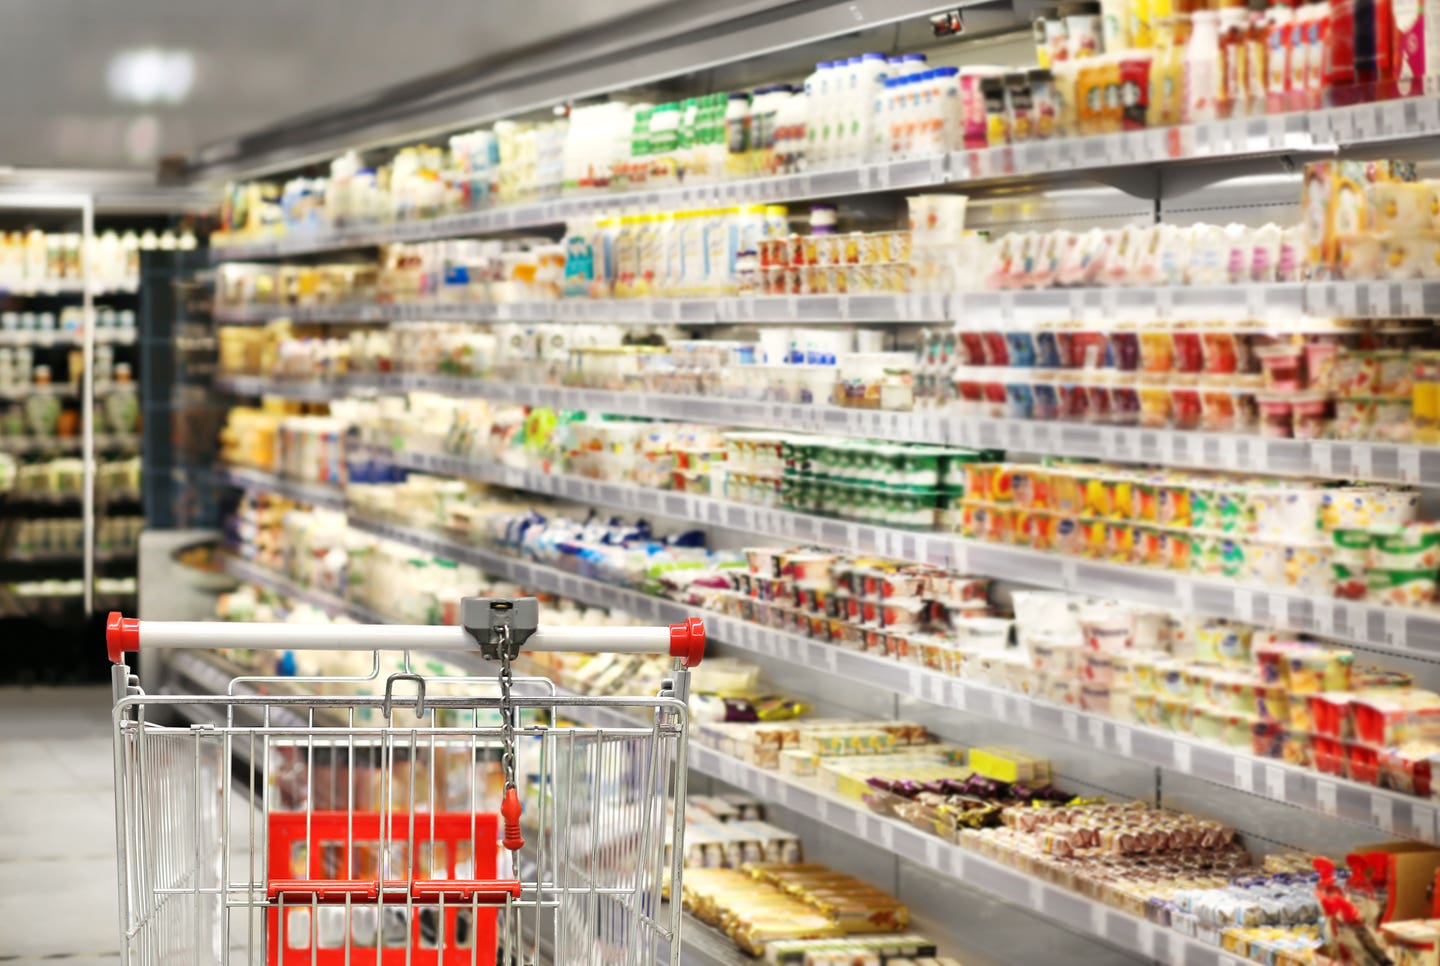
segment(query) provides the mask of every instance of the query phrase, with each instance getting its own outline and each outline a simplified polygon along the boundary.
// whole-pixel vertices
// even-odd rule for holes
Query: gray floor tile
[[[7,779],[0,791],[0,924],[0,953],[24,961],[45,961],[42,957],[63,956],[52,961],[70,966],[118,963],[118,906],[115,856],[110,704],[109,688],[0,688],[0,771]]]
[[[0,922],[6,923],[5,952],[12,956],[38,956],[65,953],[105,956],[119,949],[116,867],[113,858],[55,861],[0,861]]]

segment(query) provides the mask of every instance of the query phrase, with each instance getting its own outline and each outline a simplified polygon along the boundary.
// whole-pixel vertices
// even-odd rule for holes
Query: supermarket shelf
[[[1440,659],[1440,614],[1314,596],[1284,588],[1253,587],[1236,582],[984,542],[934,532],[906,530],[737,503],[711,497],[525,470],[490,462],[437,454],[398,452],[389,456],[397,465],[421,471],[451,475],[580,502],[647,514],[658,514],[775,539],[821,544],[851,553],[906,560],[1048,588],[1179,609],[1184,612],[1287,628],[1394,654],[1431,660]]]
[[[1358,479],[1440,486],[1440,451],[1433,447],[1365,441],[1271,439],[1252,434],[1225,434],[984,418],[944,407],[908,412],[857,409],[823,404],[802,404],[668,394],[569,388],[468,377],[416,374],[389,374],[354,383],[365,388],[403,392],[423,391],[507,401],[532,406],[707,423],[1037,453],[1125,462],[1290,476]],[[336,398],[348,392],[346,381],[286,384],[280,380],[230,380],[250,395],[273,394],[300,399]]]
[[[215,479],[223,484],[242,489],[255,489],[275,493],[297,501],[331,509],[343,509],[345,504],[343,489],[335,485],[296,481],[267,471],[237,466],[216,466],[212,471]]]
[[[234,324],[256,324],[283,317],[298,323],[338,323],[437,320],[470,321],[588,321],[645,324],[718,325],[773,323],[925,322],[946,320],[946,300],[942,295],[881,294],[731,297],[714,299],[624,299],[602,300],[576,299],[509,303],[433,301],[394,303],[350,303],[318,306],[217,308],[216,321]]]
[[[936,293],[740,296],[706,299],[572,299],[506,303],[439,301],[392,303],[347,303],[318,306],[251,306],[216,308],[217,322],[253,325],[281,318],[308,323],[338,323],[437,320],[470,321],[579,321],[682,325],[904,323],[947,321],[988,326],[1051,323],[1060,318],[1107,325],[1116,321],[1281,319],[1294,331],[1304,330],[1300,319],[1427,318],[1440,314],[1440,281],[1268,282],[1222,285],[1106,287]]]
[[[216,305],[211,313],[215,322],[223,324],[260,324],[279,319],[308,323],[381,323],[395,321],[402,317],[398,305],[372,302],[347,302],[308,306],[258,305]]]
[[[83,343],[83,335],[77,332],[66,331],[0,330],[0,346],[75,346]],[[106,328],[96,330],[94,341],[98,344],[126,345],[136,343],[138,331],[132,328]]]
[[[1332,151],[1339,147],[1417,138],[1440,133],[1440,97],[1426,97],[1124,133],[1033,142],[1004,147],[954,152],[950,155],[788,175],[652,190],[591,194],[419,220],[321,230],[274,239],[212,247],[211,260],[270,259],[372,246],[540,227],[599,212],[627,208],[677,210],[749,203],[793,201],[949,185],[1077,174],[1111,168],[1159,165],[1232,157]]]
[[[0,435],[0,452],[16,454],[79,452],[82,447],[81,437],[60,437],[10,436]],[[117,450],[138,451],[141,441],[139,435],[119,434],[98,434],[95,438],[95,447],[97,452]]]
[[[275,396],[298,401],[323,402],[344,398],[353,391],[362,388],[362,384],[345,376],[329,380],[306,380],[284,379],[245,375],[219,375],[214,378],[214,385],[217,390],[240,396]]]
[[[1143,761],[1273,801],[1415,839],[1440,843],[1440,807],[1429,801],[1338,778],[1179,735],[1055,705],[1020,694],[944,675],[909,664],[845,649],[739,619],[703,612],[709,637],[745,651],[826,672],[919,701],[1017,725],[1032,732],[1134,760]],[[697,612],[691,607],[472,546],[424,530],[350,516],[351,526],[439,557],[467,563],[531,589],[558,594],[594,606],[614,607],[654,624],[679,623]]]

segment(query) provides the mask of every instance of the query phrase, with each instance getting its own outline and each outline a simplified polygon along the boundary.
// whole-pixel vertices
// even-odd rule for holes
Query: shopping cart
[[[680,908],[663,900],[667,885],[679,889],[683,848],[689,670],[704,657],[704,627],[699,619],[661,628],[539,628],[534,598],[465,598],[460,626],[308,625],[139,621],[111,613],[106,638],[113,667],[117,838],[123,961],[127,963],[370,964],[675,964],[680,956]],[[298,693],[294,678],[226,678],[228,694],[147,696],[124,661],[127,652],[174,648],[359,650],[376,652],[369,677],[299,678],[316,693]],[[548,680],[515,676],[511,666],[523,650],[674,655],[673,672],[655,698],[559,696]],[[426,677],[409,671],[380,678],[381,650],[425,652],[470,652],[496,664],[495,678]]]

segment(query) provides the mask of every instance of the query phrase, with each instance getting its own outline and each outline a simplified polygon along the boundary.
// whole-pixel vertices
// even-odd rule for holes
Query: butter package
[[[1050,764],[1047,759],[1037,758],[1016,750],[993,747],[972,749],[969,756],[970,768],[982,776],[1007,783],[1048,784],[1051,779]]]

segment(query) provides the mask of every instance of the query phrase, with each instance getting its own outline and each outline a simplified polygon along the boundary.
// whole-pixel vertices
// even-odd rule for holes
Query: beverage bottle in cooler
[[[1191,31],[1184,55],[1185,120],[1191,123],[1211,121],[1218,117],[1222,85],[1219,43],[1219,17],[1216,11],[1201,9],[1191,14]]]
[[[761,174],[770,173],[774,150],[775,128],[775,116],[778,105],[777,96],[783,85],[774,85],[757,88],[750,106],[750,145],[746,174]]]
[[[887,79],[885,86],[886,90],[886,107],[883,122],[887,132],[887,156],[891,161],[901,159],[904,143],[904,116],[906,79],[898,76]]]
[[[1266,104],[1269,73],[1268,62],[1268,0],[1248,0],[1246,48],[1247,108],[1251,113],[1264,113]]]
[[[850,163],[852,120],[854,113],[854,97],[858,87],[858,70],[861,58],[853,57],[835,63],[837,78],[831,94],[832,140],[830,159],[832,166],[842,166]]]
[[[752,124],[749,94],[744,92],[729,93],[725,113],[725,124],[727,149],[724,169],[727,176],[734,177],[747,173],[750,166]]]
[[[903,76],[914,77],[924,72],[927,68],[927,58],[925,54],[918,53],[904,54],[902,58],[903,68]]]
[[[936,135],[936,151],[945,152],[962,146],[963,114],[960,92],[958,67],[941,67],[935,69],[937,101],[936,113],[938,124]]]
[[[890,124],[890,102],[895,80],[886,76],[878,84],[873,94],[872,103],[869,147],[867,157],[871,163],[885,162],[890,156],[891,137]]]
[[[926,71],[919,71],[908,76],[904,85],[905,95],[904,149],[902,154],[907,158],[913,158],[921,153],[921,132],[924,124]]]
[[[873,159],[878,117],[877,101],[884,89],[884,82],[887,76],[886,60],[882,54],[872,52],[862,55],[859,73],[859,88],[853,100],[856,125],[851,137],[855,146],[853,159],[856,163]]]
[[[936,95],[936,78],[935,71],[925,71],[916,77],[916,118],[914,118],[914,154],[918,157],[926,157],[940,150],[935,143],[935,137],[939,123],[937,112],[940,97]]]
[[[806,125],[805,168],[815,167],[820,162],[823,152],[821,141],[823,136],[826,86],[832,65],[828,60],[818,63],[815,71],[805,80]]]
[[[834,166],[837,152],[839,117],[839,104],[845,69],[845,61],[833,61],[822,74],[820,89],[820,106],[821,128],[819,140],[819,156],[816,160],[819,167],[826,168]]]

